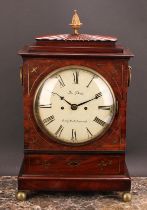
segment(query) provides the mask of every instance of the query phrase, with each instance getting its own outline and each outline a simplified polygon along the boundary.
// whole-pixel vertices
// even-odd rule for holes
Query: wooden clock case
[[[130,77],[130,70],[128,64],[129,59],[133,56],[131,52],[121,46],[116,44],[117,39],[113,37],[95,35],[95,36],[85,34],[75,35],[64,34],[64,35],[54,35],[36,38],[36,42],[31,45],[25,47],[18,52],[23,57],[23,62],[21,74],[23,89],[24,111],[24,158],[18,178],[18,191],[37,190],[60,191],[130,191],[131,185],[131,180],[125,162],[126,138],[126,118],[127,96],[128,88]],[[40,82],[51,72],[58,68],[72,65],[83,66],[91,68],[103,76],[110,84],[114,92],[118,105],[116,114],[113,123],[106,133],[100,138],[86,144],[77,146],[73,146],[60,143],[51,138],[47,137],[40,129],[36,123],[33,112],[33,102],[35,92]]]

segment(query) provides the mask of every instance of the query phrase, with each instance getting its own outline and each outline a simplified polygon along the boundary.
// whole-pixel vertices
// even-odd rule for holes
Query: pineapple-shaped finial
[[[79,17],[77,13],[77,10],[74,10],[74,14],[72,18],[72,23],[70,24],[71,26],[74,30],[74,34],[77,35],[79,34],[78,29],[80,29],[80,28],[82,24],[80,21]]]

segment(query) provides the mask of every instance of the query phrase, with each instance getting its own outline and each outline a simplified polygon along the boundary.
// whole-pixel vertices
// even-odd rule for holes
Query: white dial
[[[42,81],[37,89],[34,100],[34,112],[35,118],[38,124],[42,131],[46,133],[48,136],[52,136],[56,139],[62,142],[73,144],[77,144],[86,142],[99,137],[106,131],[111,124],[114,118],[115,113],[116,105],[115,97],[111,87],[105,79],[101,75],[97,73],[93,70],[86,67],[80,66],[67,66],[69,67],[61,68],[51,73]]]

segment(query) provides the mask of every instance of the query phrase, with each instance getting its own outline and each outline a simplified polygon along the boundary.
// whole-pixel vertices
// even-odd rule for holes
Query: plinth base
[[[28,191],[26,190],[33,191],[37,191],[41,190],[46,191],[44,190],[51,191],[130,191],[131,187],[131,179],[128,173],[127,167],[125,165],[125,173],[120,175],[101,175],[87,176],[89,175],[81,176],[70,176],[65,176],[63,175],[55,176],[53,174],[47,175],[49,176],[43,175],[32,175],[24,174],[22,169],[18,177],[18,190],[21,191]]]

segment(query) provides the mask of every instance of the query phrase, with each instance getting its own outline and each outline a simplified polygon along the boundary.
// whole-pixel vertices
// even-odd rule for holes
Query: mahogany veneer
[[[128,60],[133,56],[131,52],[125,49],[121,46],[116,45],[116,39],[103,41],[99,40],[95,41],[61,40],[48,40],[40,37],[34,44],[24,47],[19,53],[23,59],[23,88],[24,110],[24,159],[18,179],[18,190],[34,190],[77,191],[104,191],[108,190],[129,191],[131,186],[131,182],[125,162],[126,136],[126,118],[127,96],[129,76]],[[109,129],[100,139],[96,139],[90,143],[78,146],[73,146],[59,143],[51,137],[47,137],[40,129],[37,125],[33,113],[33,100],[36,89],[40,82],[51,72],[58,68],[70,65],[79,65],[88,67],[93,69],[104,77],[108,81],[112,88],[116,97],[118,104],[118,109],[114,121]]]

